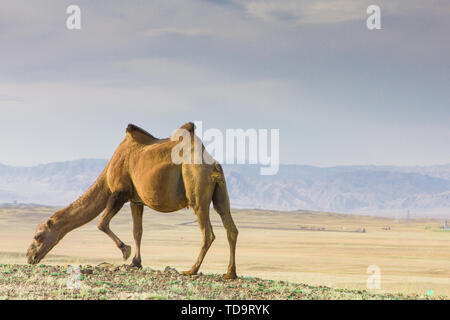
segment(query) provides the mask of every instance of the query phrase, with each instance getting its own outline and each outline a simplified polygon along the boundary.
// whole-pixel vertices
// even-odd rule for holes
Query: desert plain
[[[233,209],[233,216],[239,231],[237,254],[238,276],[287,281],[317,286],[328,286],[334,288],[366,290],[375,293],[393,293],[450,296],[450,232],[440,230],[444,221],[429,219],[399,220],[367,216],[305,211],[281,212],[274,211]],[[188,270],[195,260],[200,249],[201,235],[192,210],[183,210],[172,213],[159,213],[145,207],[144,214],[144,232],[142,242],[142,266],[162,270],[168,266],[180,270]],[[49,254],[41,263],[48,265],[97,265],[104,262],[120,265],[131,262],[131,258],[125,263],[121,258],[121,253],[107,236],[98,229],[95,220],[69,233]],[[33,205],[12,205],[0,207],[0,264],[26,264],[25,253],[38,224],[49,217],[59,208]],[[226,272],[229,251],[225,231],[216,212],[212,208],[210,214],[216,239],[205,258],[200,271],[204,274]],[[111,229],[126,243],[134,247],[130,207],[125,206],[111,222]],[[379,288],[367,287],[367,282],[374,269],[379,270]]]

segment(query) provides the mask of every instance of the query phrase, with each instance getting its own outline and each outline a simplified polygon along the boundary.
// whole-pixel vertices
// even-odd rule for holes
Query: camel
[[[109,236],[121,251],[124,261],[131,255],[131,247],[122,242],[111,230],[109,225],[111,220],[126,203],[130,201],[133,225],[133,233],[135,244],[135,254],[130,265],[134,267],[141,267],[141,240],[143,231],[142,222],[144,205],[160,212],[172,212],[188,207],[192,208],[196,216],[202,235],[201,249],[196,261],[190,270],[183,272],[184,275],[196,275],[207,252],[215,238],[209,216],[211,201],[215,210],[220,216],[227,233],[230,252],[228,269],[223,278],[228,279],[236,279],[235,251],[238,233],[231,214],[228,192],[222,167],[205,150],[203,144],[200,144],[205,155],[210,157],[209,163],[183,162],[176,164],[171,157],[171,151],[181,140],[173,138],[177,130],[170,138],[159,139],[131,123],[126,130],[126,136],[116,150],[106,167],[92,186],[77,200],[65,208],[56,212],[46,221],[39,225],[27,253],[28,263],[33,264],[40,262],[53,247],[69,232],[89,222],[103,212],[97,223],[98,228]],[[178,130],[186,130],[193,141],[199,139],[195,134],[195,127],[193,123],[187,123]]]

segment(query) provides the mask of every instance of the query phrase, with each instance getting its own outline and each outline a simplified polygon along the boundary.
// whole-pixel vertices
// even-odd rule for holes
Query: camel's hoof
[[[229,272],[225,274],[221,277],[224,279],[228,280],[232,280],[237,278],[237,276],[235,272]]]
[[[131,253],[131,246],[125,245],[123,249],[122,250],[123,255],[123,259],[126,260],[130,257]]]
[[[130,263],[130,267],[132,267],[140,269],[142,268],[141,262],[136,260],[133,257],[133,260],[131,264]]]
[[[182,271],[181,274],[183,275],[190,276],[195,275],[198,273],[191,270],[188,271]]]

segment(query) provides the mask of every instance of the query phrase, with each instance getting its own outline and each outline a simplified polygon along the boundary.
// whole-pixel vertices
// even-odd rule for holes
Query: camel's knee
[[[237,241],[237,239],[239,232],[236,226],[233,225],[228,235],[229,239],[233,241]]]
[[[212,244],[216,237],[215,236],[212,232],[211,234],[207,234],[204,239],[203,246],[205,248],[209,248]]]
[[[136,232],[134,233],[134,237],[137,239],[141,239],[143,234],[143,233],[141,230],[140,232]]]
[[[211,246],[211,245],[214,241],[216,237],[215,236],[212,232],[209,236],[208,238],[207,236],[208,247]]]
[[[98,229],[103,232],[107,233],[107,232],[109,228],[109,224],[105,221],[102,219],[100,219],[97,224]]]

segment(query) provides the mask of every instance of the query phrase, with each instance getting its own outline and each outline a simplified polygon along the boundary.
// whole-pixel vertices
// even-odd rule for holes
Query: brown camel
[[[235,251],[238,232],[231,215],[229,200],[225,179],[221,166],[208,155],[202,144],[200,144],[206,157],[210,157],[207,164],[202,159],[201,163],[185,161],[178,164],[174,163],[171,155],[172,149],[182,140],[174,138],[176,132],[182,130],[188,133],[193,141],[201,141],[195,136],[193,123],[187,123],[175,132],[170,139],[158,139],[137,126],[130,124],[126,131],[126,136],[95,183],[76,201],[52,215],[49,219],[38,226],[37,231],[27,253],[27,259],[30,264],[36,264],[70,231],[87,223],[104,211],[98,222],[98,228],[109,236],[121,251],[125,260],[131,255],[131,247],[123,243],[111,230],[109,226],[111,220],[126,202],[130,201],[133,224],[133,231],[136,249],[131,265],[137,267],[141,267],[140,249],[142,233],[142,218],[144,205],[161,212],[171,212],[190,207],[195,212],[202,235],[202,246],[197,260],[190,270],[182,273],[188,275],[196,274],[210,246],[215,238],[209,216],[211,200],[221,218],[226,231],[230,249],[229,269],[223,278],[232,279],[236,278]],[[191,147],[191,158],[194,151]]]

